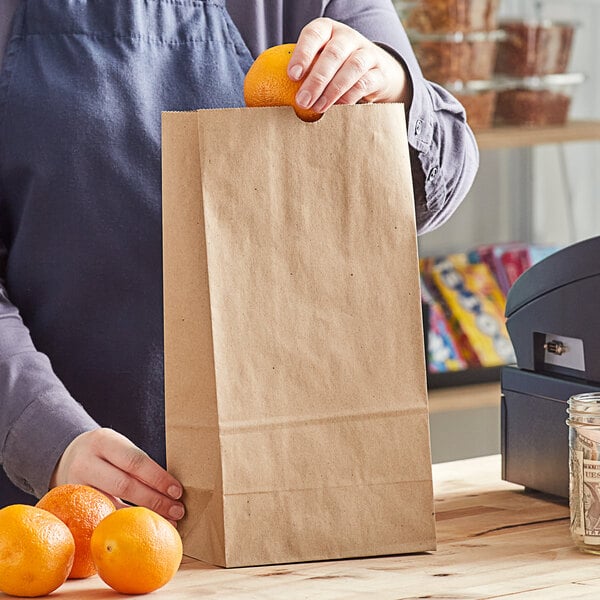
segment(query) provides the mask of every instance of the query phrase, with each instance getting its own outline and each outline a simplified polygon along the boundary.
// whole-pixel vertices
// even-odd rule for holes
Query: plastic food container
[[[565,73],[569,62],[576,24],[564,22],[511,20],[501,22],[499,26],[506,33],[506,37],[499,43],[495,69],[495,73],[518,77],[539,76],[549,74]]]
[[[413,47],[425,78],[437,82],[446,82],[490,79],[493,72],[497,49],[497,43],[505,34],[500,30],[490,32],[437,34],[423,34],[416,32],[409,32]]]
[[[443,86],[455,96],[466,110],[467,121],[472,129],[486,129],[492,126],[499,84],[492,80],[490,81],[472,81],[447,84]]]
[[[423,33],[449,33],[458,31],[462,32],[489,31],[496,29],[499,0],[394,0],[395,7],[405,27]]]
[[[504,80],[504,90],[498,92],[494,117],[494,125],[530,125],[534,126],[553,125],[562,125],[566,123],[573,95],[577,86],[585,80],[584,75],[576,73],[518,79]]]

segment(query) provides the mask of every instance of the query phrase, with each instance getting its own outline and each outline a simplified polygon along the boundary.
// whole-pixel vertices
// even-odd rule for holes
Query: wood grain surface
[[[445,600],[506,598],[512,600],[598,600],[600,596],[600,557],[584,554],[575,549],[569,535],[568,506],[548,496],[526,492],[519,486],[500,481],[500,456],[493,456],[434,465],[438,551],[420,554],[235,569],[217,568],[186,558],[175,578],[166,586],[151,595],[158,600],[202,598],[279,600],[312,599],[327,600],[372,598],[379,600]],[[103,599],[123,597],[109,589],[96,577],[81,581],[69,581],[50,596],[55,599]]]

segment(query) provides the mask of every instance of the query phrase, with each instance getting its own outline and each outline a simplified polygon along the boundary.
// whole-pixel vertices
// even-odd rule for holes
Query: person
[[[255,57],[268,46],[297,41],[288,72],[293,79],[307,76],[296,98],[300,105],[324,112],[334,103],[405,102],[419,234],[440,226],[453,212],[469,190],[478,166],[478,151],[461,106],[447,91],[423,78],[408,39],[390,0],[332,0],[328,2],[281,0],[87,0],[1,0],[0,15],[0,135],[0,459],[5,473],[0,481],[0,505],[33,501],[50,487],[69,482],[93,485],[120,501],[148,506],[175,522],[184,514],[181,483],[165,470],[162,326],[160,131],[161,111],[243,106],[243,77]]]

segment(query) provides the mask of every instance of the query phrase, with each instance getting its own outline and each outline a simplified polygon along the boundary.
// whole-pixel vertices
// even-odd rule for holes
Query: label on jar
[[[578,435],[575,446],[571,452],[571,471],[572,475],[571,488],[571,529],[575,534],[583,536],[583,542],[592,545],[600,545],[600,465],[598,444],[584,436]]]
[[[583,510],[584,542],[591,544],[600,544],[600,461],[583,459]]]
[[[571,516],[571,531],[576,535],[583,536],[584,532],[583,517],[584,513],[583,500],[583,451],[573,449],[570,456],[571,462],[570,500]]]

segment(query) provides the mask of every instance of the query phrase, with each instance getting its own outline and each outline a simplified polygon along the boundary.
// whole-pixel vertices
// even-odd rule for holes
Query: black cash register
[[[568,397],[575,394],[600,391],[600,235],[569,246],[553,254],[531,267],[514,284],[507,295],[506,324],[515,352],[517,364],[502,368],[501,433],[502,476],[505,480],[523,485],[527,488],[568,498],[568,427],[565,422]]]

